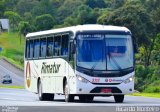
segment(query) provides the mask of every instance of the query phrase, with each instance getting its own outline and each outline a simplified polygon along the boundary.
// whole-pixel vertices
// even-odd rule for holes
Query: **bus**
[[[94,25],[80,25],[50,30],[31,33],[27,34],[25,38],[25,57],[24,55],[25,64],[24,68],[25,88],[30,91],[38,94],[40,100],[54,100],[55,94],[64,95],[65,102],[73,102],[75,97],[78,96],[80,101],[84,102],[89,101],[93,101],[94,97],[99,96],[114,96],[115,102],[123,103],[125,94],[129,94],[134,92],[134,73],[135,75],[134,66],[134,48],[132,36],[130,30],[125,27],[106,25],[100,25],[96,24]]]

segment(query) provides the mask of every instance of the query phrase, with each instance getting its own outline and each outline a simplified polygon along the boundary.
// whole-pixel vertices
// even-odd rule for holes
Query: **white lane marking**
[[[17,99],[11,98],[6,98],[8,97],[4,98],[0,98],[0,100],[15,100]]]

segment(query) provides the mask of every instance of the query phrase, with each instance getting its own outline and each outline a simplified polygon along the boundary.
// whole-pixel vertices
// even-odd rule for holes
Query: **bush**
[[[148,93],[159,93],[160,91],[160,86],[147,86],[149,87],[145,88],[143,92]]]
[[[157,85],[160,85],[160,70],[159,66],[150,66],[146,68],[142,65],[136,65],[135,84],[135,89],[141,92],[148,92],[152,93],[155,92],[160,92],[160,86]]]

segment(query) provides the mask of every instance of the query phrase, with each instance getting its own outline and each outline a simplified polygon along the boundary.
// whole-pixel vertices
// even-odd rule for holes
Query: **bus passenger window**
[[[46,38],[42,38],[40,42],[40,47],[41,45],[40,50],[40,57],[46,57]]]
[[[48,57],[53,56],[53,48],[54,46],[53,41],[53,37],[48,37],[47,40],[47,55]]]
[[[38,58],[39,56],[39,39],[35,39],[37,40],[34,40],[34,58]]]
[[[54,39],[54,56],[60,56],[61,54],[60,55],[61,51],[61,36],[56,36]]]
[[[67,55],[68,55],[68,45],[69,39],[69,35],[63,35],[62,38],[62,45],[61,54],[62,56]]]
[[[30,47],[30,53],[29,58],[33,58],[33,40],[30,40],[29,44],[30,43],[29,45]]]

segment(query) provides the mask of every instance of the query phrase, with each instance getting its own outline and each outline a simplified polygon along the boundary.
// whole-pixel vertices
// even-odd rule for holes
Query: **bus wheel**
[[[45,93],[44,96],[44,100],[49,101],[53,101],[54,99],[54,94]]]
[[[124,100],[124,95],[114,95],[115,102],[118,103],[122,103]]]
[[[87,96],[87,100],[89,101],[93,101],[94,97],[95,96]]]
[[[39,100],[42,101],[52,101],[54,98],[54,94],[42,93],[42,85],[40,80],[39,83],[38,88],[38,92]]]
[[[70,94],[69,95],[69,90],[68,85],[66,80],[64,90],[65,99],[65,102],[73,102],[74,100],[74,96]]]
[[[80,95],[79,98],[80,101],[83,102],[89,102],[93,101],[94,97],[95,96],[84,95]]]

